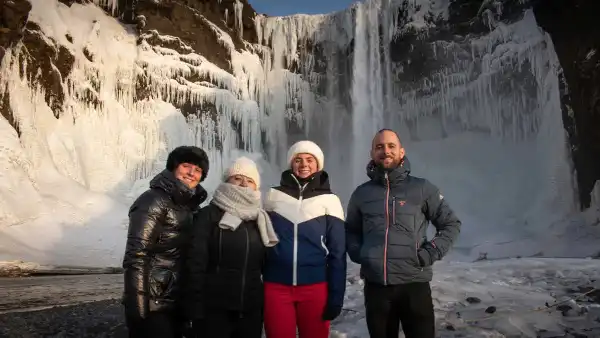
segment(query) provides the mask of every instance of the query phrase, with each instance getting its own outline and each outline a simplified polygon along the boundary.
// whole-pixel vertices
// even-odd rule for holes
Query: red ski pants
[[[328,292],[326,282],[317,284],[294,286],[264,282],[265,292],[264,323],[266,338],[296,338],[296,328],[298,328],[299,338],[329,338],[330,322],[322,320],[322,316],[326,305]]]

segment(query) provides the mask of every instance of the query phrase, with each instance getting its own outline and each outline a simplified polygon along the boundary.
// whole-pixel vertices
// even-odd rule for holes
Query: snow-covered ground
[[[600,337],[600,305],[596,302],[600,301],[600,291],[590,291],[600,284],[600,260],[566,259],[509,259],[511,260],[485,261],[474,263],[448,262],[438,262],[435,266],[432,287],[439,337],[576,337],[565,335],[565,332],[576,332],[586,335],[578,337]],[[334,321],[332,337],[357,338],[368,337],[364,316],[363,293],[363,281],[358,276],[358,266],[351,263],[344,311],[341,317]],[[486,314],[486,308],[495,307],[495,312]]]
[[[570,259],[528,259],[481,261],[477,263],[439,262],[435,264],[432,291],[436,313],[438,334],[440,338],[461,337],[465,338],[502,337],[600,337],[600,291],[594,289],[600,282],[600,260]],[[115,275],[97,275],[93,276],[64,276],[27,278],[0,280],[0,311],[22,311],[30,307],[42,308],[57,305],[67,305],[110,298],[117,299],[121,296],[122,277]],[[333,323],[331,338],[367,338],[368,334],[364,317],[363,294],[363,281],[358,278],[358,265],[350,264],[344,311]],[[120,305],[110,320],[121,317]],[[88,325],[85,321],[69,325],[80,327]],[[492,307],[496,309],[492,314],[485,311]],[[68,293],[77,297],[65,297]]]

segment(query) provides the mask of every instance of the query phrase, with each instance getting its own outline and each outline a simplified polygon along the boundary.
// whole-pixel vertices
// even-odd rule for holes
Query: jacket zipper
[[[421,239],[417,238],[415,253],[415,254],[417,261],[418,266],[421,272],[424,269],[419,265],[421,265],[420,260],[418,254],[419,249],[420,247],[420,243],[419,245],[420,240]]]
[[[298,250],[298,224],[294,222],[294,230],[293,253],[293,268],[292,285],[297,287],[297,272]],[[293,174],[292,176],[298,185],[299,189],[299,195],[298,202],[299,200],[298,208],[301,209],[302,205],[303,196],[303,192],[308,184],[307,182],[303,187]]]
[[[384,253],[383,263],[384,285],[387,285],[387,254],[388,246],[389,224],[390,219],[389,214],[389,201],[390,187],[388,174],[386,171],[385,175],[386,187],[385,210],[386,217],[385,218],[385,224],[386,228],[385,232]]]
[[[297,276],[298,254],[298,224],[294,222],[294,241],[293,262],[293,285],[296,286],[297,284]],[[305,185],[300,187],[299,198],[299,208],[301,209],[302,205],[303,195],[302,195],[304,190],[306,186],[306,183]]]
[[[394,196],[392,196],[392,219],[391,223],[392,225],[396,225],[396,197]]]
[[[219,238],[218,249],[218,253],[217,270],[217,274],[220,270],[220,266],[222,253],[222,229],[219,229]]]
[[[249,252],[249,236],[247,227],[244,226],[246,238],[246,245],[244,262],[242,274],[242,284],[241,282],[242,288],[241,297],[240,318],[243,318],[244,302],[245,287],[246,279],[247,268]]]

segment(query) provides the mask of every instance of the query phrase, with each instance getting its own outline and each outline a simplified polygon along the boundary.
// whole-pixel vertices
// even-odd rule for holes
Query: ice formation
[[[558,83],[560,68],[550,37],[539,28],[531,11],[526,11],[521,19],[511,24],[494,21],[492,14],[487,14],[490,33],[465,41],[434,41],[430,42],[437,61],[443,65],[432,76],[423,77],[416,83],[403,83],[400,79],[413,60],[405,60],[404,64],[392,62],[389,47],[391,41],[400,33],[427,28],[434,25],[423,18],[426,14],[441,18],[447,17],[447,1],[408,1],[378,0],[358,3],[348,10],[325,16],[296,16],[263,20],[259,35],[270,32],[271,39],[263,38],[264,43],[271,41],[276,60],[283,59],[288,65],[301,60],[304,77],[320,94],[312,110],[304,113],[305,133],[324,147],[336,190],[346,200],[354,187],[366,179],[365,170],[371,138],[375,130],[385,127],[399,130],[417,176],[424,176],[437,184],[465,222],[460,245],[495,243],[487,248],[501,255],[518,252],[516,243],[527,244],[527,252],[538,249],[531,242],[542,235],[546,253],[568,254],[568,250],[559,238],[569,232],[560,220],[576,211],[575,183],[562,122]],[[305,40],[318,41],[327,61],[296,48]],[[400,5],[408,12],[409,21],[400,26],[397,14]],[[312,72],[320,62],[327,65],[318,75]],[[350,62],[344,51],[350,49]]]
[[[574,183],[561,116],[558,85],[559,66],[551,40],[537,25],[532,12],[526,10],[522,19],[512,24],[490,23],[490,33],[469,41],[467,50],[464,43],[437,41],[432,42],[439,61],[445,64],[437,72],[415,84],[407,84],[397,80],[404,70],[397,64],[390,65],[389,51],[384,48],[373,48],[373,41],[379,41],[379,32],[372,27],[389,27],[390,35],[383,30],[384,47],[400,28],[395,15],[385,16],[376,13],[394,13],[395,2],[369,1],[355,5],[355,15],[350,11],[343,13],[354,19],[352,82],[341,91],[351,91],[352,107],[347,114],[337,110],[333,121],[311,135],[324,145],[331,163],[337,167],[329,167],[335,174],[338,190],[346,198],[354,185],[366,179],[364,169],[368,156],[369,144],[373,131],[385,126],[400,131],[416,175],[427,177],[440,187],[464,221],[463,243],[477,243],[493,239],[499,242],[538,235],[552,223],[575,211]],[[346,21],[339,19],[324,25],[326,30],[348,33]],[[333,72],[327,74],[324,82],[337,82],[338,67],[327,64]],[[333,95],[326,99],[339,101],[328,107],[340,107],[344,95]],[[343,33],[331,43],[350,40]],[[342,130],[353,130],[352,134],[336,135]],[[419,13],[415,11],[412,23],[419,20]],[[319,139],[324,134],[338,137]],[[327,63],[340,62],[335,57]],[[350,164],[352,168],[350,174],[346,168]],[[437,15],[446,15],[441,10]]]
[[[0,119],[2,131],[0,160],[8,170],[3,171],[0,183],[0,234],[1,240],[0,259],[19,259],[49,264],[88,265],[117,265],[122,255],[128,202],[147,187],[148,180],[162,168],[169,150],[180,144],[196,144],[210,151],[211,170],[206,186],[213,189],[225,165],[240,153],[247,152],[260,162],[262,117],[265,110],[257,104],[265,86],[262,67],[257,55],[246,52],[233,55],[234,75],[227,73],[196,54],[181,55],[175,51],[146,44],[136,45],[136,36],[93,4],[67,6],[55,0],[34,0],[30,20],[38,24],[49,46],[66,46],[76,59],[73,70],[63,82],[67,100],[58,120],[44,100],[43,90],[22,77],[18,67],[29,67],[19,62],[19,53],[25,52],[20,44],[8,51],[3,61],[0,76],[0,86],[9,94],[10,105],[21,132],[20,138],[4,118]],[[213,105],[219,111],[213,119],[206,112],[186,119],[174,105],[186,102],[201,105]],[[149,99],[135,102],[133,97],[138,74],[145,74],[153,94]],[[183,78],[191,72],[208,79],[216,85],[191,83]],[[230,37],[219,31],[223,35],[222,44],[233,46]],[[234,131],[230,121],[238,121],[238,128]],[[262,170],[269,173],[270,167],[263,162]],[[93,55],[93,63],[84,54]],[[160,37],[164,39],[178,39],[174,37]]]
[[[323,145],[335,191],[346,201],[354,186],[364,181],[370,140],[374,131],[383,126],[399,130],[417,176],[425,176],[437,184],[464,221],[463,240],[464,246],[490,239],[528,237],[572,212],[576,203],[561,117],[557,73],[559,68],[550,38],[539,29],[530,11],[514,24],[490,23],[490,34],[471,40],[469,50],[454,42],[431,42],[444,65],[438,72],[411,85],[398,81],[405,66],[392,62],[389,44],[401,30],[427,28],[422,16],[432,11],[444,16],[446,2],[409,1],[410,23],[400,26],[397,0],[369,0],[345,11],[328,15],[255,18],[259,44],[245,43],[246,50],[237,50],[228,34],[204,18],[230,52],[232,73],[222,70],[175,37],[155,35],[160,39],[175,41],[186,54],[143,42],[136,46],[136,36],[93,4],[66,6],[56,0],[32,0],[31,20],[40,26],[49,45],[67,47],[76,60],[72,72],[63,81],[67,99],[59,120],[44,100],[43,91],[19,75],[21,44],[7,51],[0,69],[0,87],[10,96],[10,105],[21,130],[20,138],[5,119],[0,117],[0,162],[5,168],[0,177],[0,260],[18,259],[46,264],[118,266],[124,246],[127,208],[132,198],[147,188],[148,180],[163,167],[167,152],[179,144],[196,144],[210,152],[211,170],[205,187],[214,188],[225,165],[242,152],[259,160],[266,185],[277,183],[289,143],[305,136]],[[134,100],[135,86],[141,74],[152,91],[149,99]],[[242,2],[236,1],[233,14],[238,33],[242,36]],[[177,107],[187,102],[203,108],[185,118]],[[114,9],[115,0],[95,0]],[[192,74],[204,80],[197,82],[186,80]],[[321,57],[312,49],[318,44],[323,50]],[[381,49],[378,26],[383,27]],[[92,53],[93,62],[83,54]]]
[[[244,30],[242,18],[243,16],[243,3],[238,0],[236,0],[234,4],[235,24],[236,29],[238,33],[238,35],[241,39],[243,36]]]

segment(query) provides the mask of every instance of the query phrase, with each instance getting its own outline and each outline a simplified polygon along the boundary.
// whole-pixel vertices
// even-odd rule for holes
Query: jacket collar
[[[280,185],[289,189],[300,191],[318,191],[331,192],[329,177],[328,173],[324,171],[317,172],[309,177],[305,179],[299,179],[293,174],[291,170],[287,170],[282,173],[281,178]]]
[[[377,165],[371,160],[368,164],[366,169],[368,175],[370,179],[378,183],[385,185],[389,182],[390,186],[395,186],[399,184],[407,178],[410,173],[411,169],[410,163],[407,157],[405,155],[398,167],[391,169],[386,169],[381,167]]]
[[[164,170],[155,176],[150,182],[150,188],[163,190],[171,197],[176,204],[189,206],[191,209],[195,209],[207,199],[207,191],[199,184],[195,189],[191,189],[184,184],[178,179],[174,175],[170,170]]]

